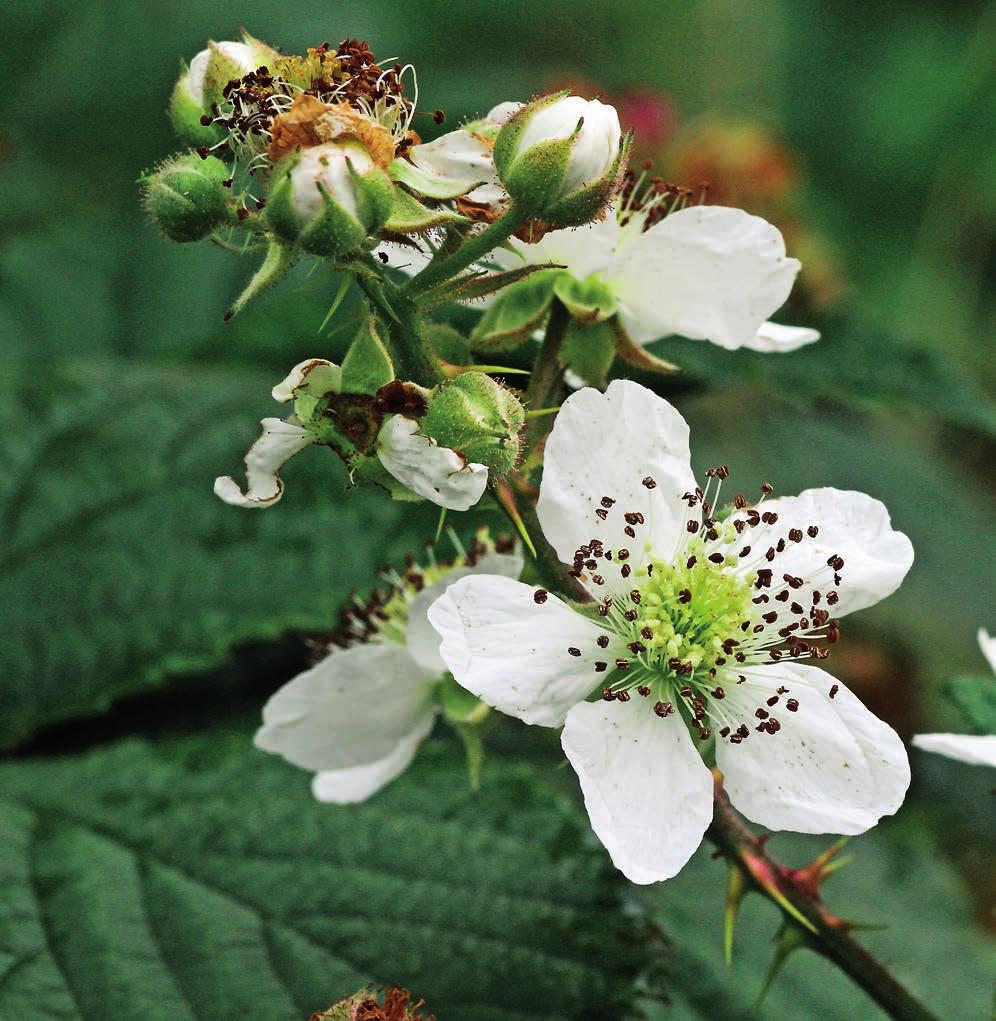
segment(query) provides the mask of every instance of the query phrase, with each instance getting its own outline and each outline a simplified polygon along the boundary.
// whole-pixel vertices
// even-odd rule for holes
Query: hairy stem
[[[937,1017],[906,990],[887,969],[853,938],[850,925],[830,912],[819,897],[818,884],[823,874],[817,865],[797,870],[781,864],[766,851],[764,838],[753,834],[733,809],[717,777],[714,820],[706,834],[724,857],[739,868],[752,886],[779,907],[789,924],[802,930],[813,949],[832,962],[847,975],[893,1018],[903,1021],[938,1021]]]
[[[404,292],[411,297],[421,294],[438,284],[453,277],[503,243],[524,223],[526,218],[513,206],[503,216],[481,232],[471,235],[457,250],[446,256],[434,258],[432,262],[405,285]]]
[[[543,340],[532,370],[530,381],[524,396],[524,404],[527,410],[538,409],[560,404],[562,396],[563,370],[559,359],[560,353],[570,321],[570,315],[566,307],[555,296],[553,300]],[[552,427],[556,416],[551,415],[529,419],[524,443],[528,458],[537,446],[542,443]]]
[[[393,358],[396,378],[413,382],[426,387],[432,387],[446,379],[441,366],[434,355],[425,330],[424,323],[415,305],[402,289],[388,281],[380,281],[358,274],[357,280],[387,328],[387,344]]]

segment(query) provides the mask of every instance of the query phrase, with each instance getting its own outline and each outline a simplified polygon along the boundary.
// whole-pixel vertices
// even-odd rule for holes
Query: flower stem
[[[533,367],[529,383],[524,396],[524,404],[527,409],[546,409],[549,405],[560,405],[564,371],[558,359],[570,321],[570,314],[562,302],[554,296],[542,343]],[[552,427],[553,419],[540,416],[529,420],[525,440],[527,458],[545,438]]]
[[[896,1021],[938,1021],[937,1017],[904,988],[887,969],[852,937],[850,924],[829,912],[819,896],[818,883],[822,876],[820,859],[807,869],[793,870],[774,859],[765,849],[765,838],[753,834],[733,809],[717,777],[714,818],[707,835],[723,856],[744,875],[751,886],[778,906],[785,916],[786,924],[797,927],[804,935],[810,946],[842,970]]]
[[[433,387],[445,379],[442,367],[434,355],[426,334],[423,321],[415,305],[402,289],[388,281],[376,280],[357,273],[356,280],[380,315],[387,328],[387,343],[393,359],[396,378],[413,382],[426,387]]]
[[[528,219],[513,205],[504,215],[481,232],[471,235],[461,247],[447,256],[434,258],[430,264],[406,284],[402,290],[410,297],[414,297],[444,281],[453,277],[503,243]]]

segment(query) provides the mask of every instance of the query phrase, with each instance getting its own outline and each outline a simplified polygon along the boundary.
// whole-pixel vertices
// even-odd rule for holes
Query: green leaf
[[[832,911],[850,921],[886,924],[882,931],[858,931],[855,936],[897,976],[898,980],[945,1018],[978,1019],[988,1018],[991,1005],[991,976],[996,954],[982,932],[972,928],[970,899],[955,869],[932,843],[928,821],[910,805],[899,816],[849,843],[855,860],[822,891]],[[647,1021],[750,1021],[797,1021],[802,1018],[824,1021],[875,1021],[886,1016],[841,972],[810,951],[792,954],[776,977],[759,1012],[753,1009],[777,948],[775,941],[782,915],[756,894],[747,897],[739,914],[733,945],[732,968],[723,965],[724,863],[712,860],[704,848],[676,879],[639,892],[653,919],[674,937],[668,991],[672,1006],[647,1005]],[[769,846],[777,857],[800,866],[819,852],[826,839],[780,833]]]
[[[996,681],[991,677],[965,677],[954,678],[946,687],[947,693],[975,732],[983,735],[996,733]]]
[[[395,371],[391,357],[379,334],[377,322],[374,316],[368,316],[364,322],[348,351],[342,365],[342,392],[373,394],[382,386],[392,381],[395,377]]]
[[[559,1021],[624,1015],[628,976],[642,956],[621,946],[628,926],[617,912],[618,885],[602,854],[584,841],[584,826],[567,799],[528,768],[489,759],[479,799],[469,793],[462,750],[455,744],[427,743],[411,771],[365,805],[337,807],[312,801],[307,774],[252,749],[247,734],[206,733],[199,737],[152,744],[131,740],[77,757],[0,766],[0,1016],[18,1021],[300,1021],[369,981],[405,985],[424,997],[438,1017],[467,1021]]]
[[[101,710],[122,694],[156,683],[168,673],[209,668],[224,659],[235,643],[279,635],[288,629],[325,630],[335,618],[344,593],[352,586],[367,587],[377,564],[399,556],[431,528],[431,515],[401,510],[376,489],[344,492],[344,473],[334,455],[317,447],[306,451],[285,468],[286,496],[270,510],[250,511],[226,506],[211,493],[215,476],[239,473],[259,418],[281,411],[268,395],[275,379],[267,374],[185,368],[148,369],[121,362],[61,367],[34,362],[4,367],[5,393],[0,408],[0,466],[5,480],[0,505],[4,542],[0,555],[0,602],[5,607],[4,640],[0,645],[0,747],[18,742],[44,723]]]
[[[564,271],[557,269],[545,269],[533,274],[526,279],[506,288],[487,308],[471,334],[470,341],[473,348],[490,351],[508,350],[515,347],[539,327],[546,315],[553,297],[555,281]]]
[[[454,223],[470,223],[468,219],[460,214],[444,207],[429,208],[421,203],[401,187],[395,186],[393,193],[393,205],[390,216],[384,226],[385,231],[397,234],[421,233],[432,228]]]

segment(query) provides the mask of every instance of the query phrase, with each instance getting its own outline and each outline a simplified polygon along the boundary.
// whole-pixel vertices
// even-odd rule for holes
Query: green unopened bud
[[[230,218],[230,191],[225,182],[229,179],[229,170],[223,162],[212,156],[203,159],[195,153],[178,156],[164,163],[150,176],[144,180],[144,203],[149,216],[168,238],[180,242],[199,241]]]
[[[292,153],[277,167],[267,204],[267,219],[275,233],[289,244],[296,244],[310,254],[336,258],[354,251],[371,235],[379,231],[392,211],[394,187],[390,179],[359,142],[350,140],[323,144]]]
[[[525,418],[524,408],[516,395],[481,372],[467,372],[435,388],[430,398],[427,411],[421,423],[421,432],[435,439],[438,444],[461,452],[468,461],[488,466],[492,478],[501,478],[517,464],[520,451],[520,434]]]
[[[563,94],[554,94],[532,102],[510,119],[499,132],[494,149],[495,164],[505,189],[527,215],[561,227],[577,225],[594,219],[604,209],[619,179],[623,161],[628,150],[628,140],[623,138],[615,108],[597,101]]]

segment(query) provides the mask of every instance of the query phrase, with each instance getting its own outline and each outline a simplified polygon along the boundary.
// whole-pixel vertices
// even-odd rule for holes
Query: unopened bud
[[[559,226],[577,225],[595,219],[606,205],[619,179],[623,160],[628,149],[628,139],[623,138],[615,108],[595,100],[587,101],[579,97],[554,94],[532,102],[512,117],[499,132],[495,145],[494,158],[501,181],[509,194],[529,216]]]
[[[329,257],[345,255],[357,249],[367,237],[377,232],[387,220],[393,205],[393,185],[386,173],[376,164],[362,144],[355,141],[342,141],[313,146],[291,154],[278,165],[267,203],[267,218],[274,232],[286,242],[298,245],[311,254]]]
[[[168,238],[180,242],[191,242],[204,238],[229,218],[231,193],[226,186],[230,171],[223,162],[213,156],[203,159],[195,154],[186,154],[174,158],[166,162],[144,181],[144,203],[149,216]]]
[[[493,478],[501,478],[516,465],[520,451],[520,434],[525,418],[523,406],[515,394],[481,372],[466,372],[436,387],[432,394],[421,428],[423,433],[435,439],[440,445],[461,451],[469,461],[487,466]]]

